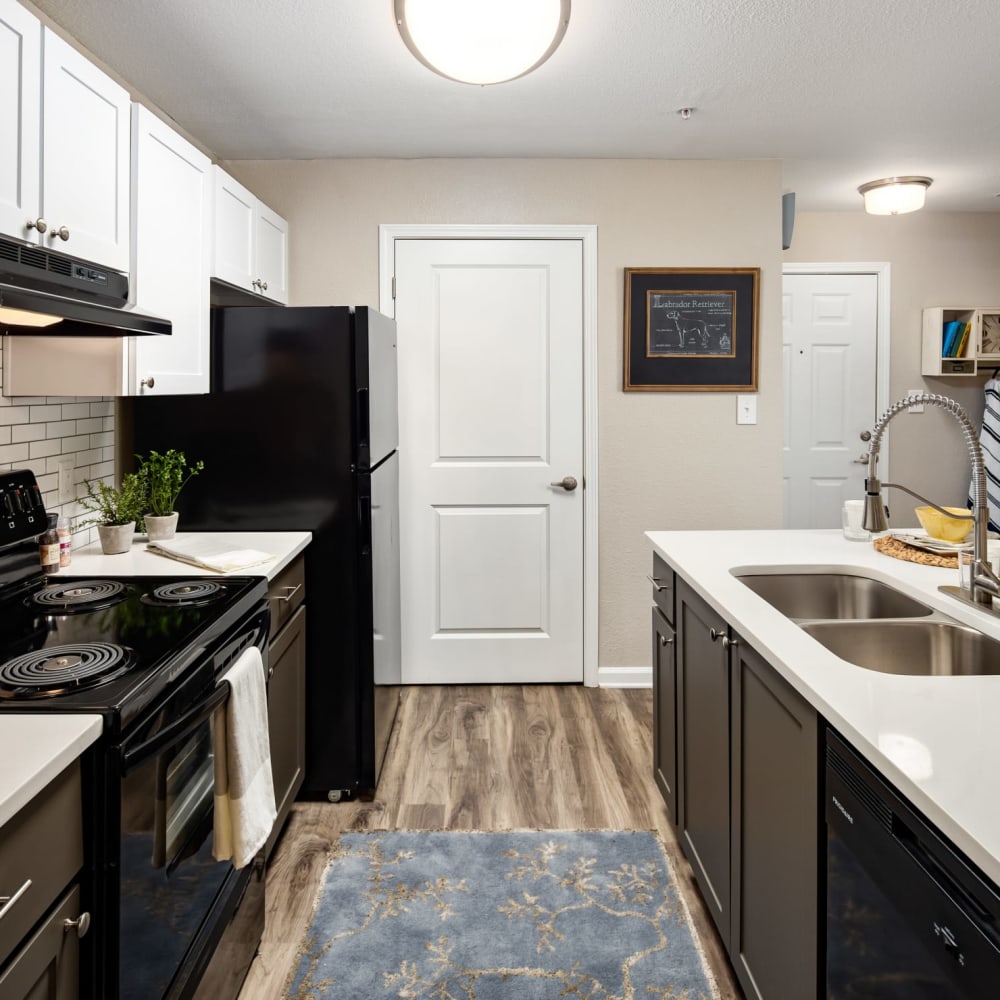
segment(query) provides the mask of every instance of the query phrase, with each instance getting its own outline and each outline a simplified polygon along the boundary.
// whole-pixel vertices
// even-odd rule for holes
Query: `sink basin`
[[[886,584],[865,577],[840,573],[784,573],[772,575],[751,574],[737,576],[740,581],[789,618],[802,620],[815,619],[863,619],[914,618],[930,615],[931,609]]]
[[[934,620],[930,621],[905,620],[901,621],[837,621],[804,623],[802,628],[838,657],[863,668],[898,675],[958,676],[1000,674],[1000,642],[959,624]]]

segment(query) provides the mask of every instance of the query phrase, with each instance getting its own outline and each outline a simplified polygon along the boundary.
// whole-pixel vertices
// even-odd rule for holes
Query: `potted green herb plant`
[[[144,483],[146,495],[143,517],[146,532],[151,541],[174,537],[178,521],[176,502],[181,491],[188,481],[203,470],[204,464],[201,460],[188,465],[184,452],[169,448],[165,453],[151,451],[147,457],[136,456],[139,463],[137,473]]]
[[[78,499],[79,504],[95,515],[83,521],[82,525],[96,524],[103,552],[107,554],[117,554],[127,552],[130,548],[137,521],[141,519],[146,501],[146,489],[143,479],[136,473],[124,473],[118,487],[111,486],[103,480],[85,481],[86,495]]]

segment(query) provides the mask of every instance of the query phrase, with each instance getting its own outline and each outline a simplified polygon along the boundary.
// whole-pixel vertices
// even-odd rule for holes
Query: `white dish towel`
[[[215,795],[213,855],[217,860],[232,859],[237,870],[248,864],[264,844],[271,831],[276,815],[269,746],[265,681],[261,654],[255,646],[243,652],[219,683],[228,683],[231,689],[229,699],[215,712],[212,722],[215,777]]]

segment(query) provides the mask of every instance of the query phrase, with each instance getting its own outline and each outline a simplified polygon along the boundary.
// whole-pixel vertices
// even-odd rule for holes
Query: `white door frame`
[[[583,673],[584,685],[598,686],[598,621],[599,617],[598,532],[598,446],[597,229],[596,225],[414,224],[380,224],[379,229],[379,310],[388,316],[395,316],[393,289],[394,261],[394,244],[397,239],[431,240],[436,239],[470,239],[507,240],[524,239],[577,240],[583,244],[583,315],[584,487]]]
[[[889,262],[836,262],[830,263],[812,262],[795,263],[785,262],[783,266],[783,274],[873,274],[877,277],[876,332],[876,420],[883,414],[890,404],[890,346],[891,340],[890,317],[890,278],[891,268]],[[879,458],[880,480],[887,482],[889,478],[889,464],[888,431],[885,432]]]

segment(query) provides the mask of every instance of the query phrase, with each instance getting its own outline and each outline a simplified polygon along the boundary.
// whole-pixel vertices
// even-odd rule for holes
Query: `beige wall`
[[[891,266],[891,327],[890,402],[902,397],[910,389],[922,389],[954,398],[964,405],[978,426],[983,410],[982,386],[985,379],[923,377],[921,373],[921,309],[931,306],[1000,307],[1000,215],[989,213],[936,213],[928,211],[893,218],[869,216],[860,211],[852,213],[799,213],[790,250],[784,253],[785,262],[888,261]],[[958,425],[941,410],[928,409],[922,414],[900,413],[889,426],[890,477],[940,502],[965,506],[970,472]],[[916,525],[912,510],[916,502],[902,493],[889,490],[887,496],[894,525]]]
[[[294,304],[344,303],[378,304],[378,224],[383,223],[494,223],[595,224],[598,228],[599,420],[600,434],[600,666],[649,665],[649,547],[642,534],[647,529],[781,526],[780,164],[771,162],[475,160],[232,162],[227,169],[290,222],[291,299]],[[622,393],[623,268],[642,266],[761,266],[759,424],[736,426],[736,399],[732,393]]]

